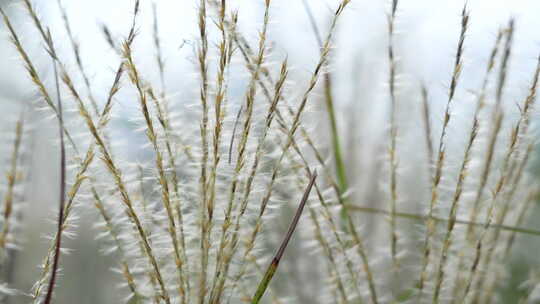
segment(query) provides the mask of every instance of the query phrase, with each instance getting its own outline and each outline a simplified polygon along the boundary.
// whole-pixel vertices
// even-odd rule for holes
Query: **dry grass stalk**
[[[389,184],[391,217],[390,218],[390,231],[391,253],[392,261],[395,267],[399,266],[397,259],[397,246],[398,240],[396,223],[397,201],[398,192],[397,185],[397,170],[398,172],[397,145],[398,129],[396,116],[398,111],[396,93],[396,81],[397,65],[395,57],[394,31],[397,7],[398,7],[398,0],[393,0],[390,14],[388,18],[389,45],[388,46],[389,74],[390,115],[390,135],[389,157],[390,167],[390,182]]]
[[[442,176],[445,163],[445,143],[447,130],[451,117],[451,106],[454,98],[460,75],[462,67],[462,59],[469,18],[469,14],[466,6],[462,9],[461,29],[455,59],[451,82],[449,89],[447,102],[444,115],[442,130],[440,135],[434,174],[432,181],[431,192],[431,197],[429,205],[428,218],[432,217],[439,198],[439,187]],[[432,239],[436,231],[436,226],[432,220],[428,220],[426,233],[424,243],[424,250],[422,260],[422,266],[419,283],[419,299],[421,298],[424,290],[424,283],[426,282],[428,274],[428,268],[430,261],[432,251],[431,244]]]
[[[144,117],[147,129],[146,132],[147,137],[151,144],[155,154],[156,167],[158,171],[162,202],[167,214],[168,227],[168,231],[170,235],[171,243],[173,244],[175,263],[178,274],[178,292],[183,304],[186,300],[186,287],[183,269],[183,263],[184,263],[178,242],[177,232],[177,225],[175,221],[175,216],[171,200],[171,194],[169,188],[169,183],[165,171],[164,159],[158,143],[158,136],[154,128],[154,124],[150,115],[147,102],[147,95],[134,62],[129,42],[125,42],[123,52],[125,60],[125,65],[132,83],[136,88],[140,105],[141,111]]]

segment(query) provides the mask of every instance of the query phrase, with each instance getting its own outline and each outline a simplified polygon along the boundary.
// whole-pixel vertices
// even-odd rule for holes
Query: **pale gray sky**
[[[401,0],[398,19],[399,43],[398,48],[404,61],[413,65],[415,77],[429,79],[441,72],[441,64],[450,61],[459,29],[460,12],[464,1],[422,0]],[[526,74],[531,67],[526,61],[535,58],[540,48],[540,21],[538,17],[540,2],[532,0],[507,1],[503,0],[470,0],[471,22],[467,43],[466,61],[474,62],[485,57],[498,28],[512,16],[517,20],[515,67]],[[106,45],[97,25],[105,22],[116,34],[125,34],[130,22],[133,0],[94,0],[90,1],[64,1],[74,32],[82,47],[82,52],[91,74],[96,75],[96,85],[110,82],[104,74],[112,74],[108,71],[118,60]],[[386,17],[389,1],[353,0],[340,25],[337,62],[346,63],[358,55],[373,61],[384,60],[380,54],[381,48],[386,46]],[[289,54],[292,62],[300,69],[309,69],[316,60],[317,47],[301,0],[273,0],[271,37],[278,42],[277,49]],[[196,23],[195,12],[198,1],[159,0],[158,4],[160,28],[166,58],[171,64],[171,71],[182,72],[188,63],[185,58],[191,56],[191,48],[178,49],[183,40],[192,41],[196,38]],[[239,10],[241,27],[249,37],[255,37],[261,17],[262,1],[237,0],[232,2]],[[138,41],[137,56],[141,58],[150,57],[153,53],[150,38],[152,16],[150,7],[151,1],[142,1],[142,16],[139,22],[141,31]],[[34,1],[46,23],[50,25],[55,36],[63,36],[64,32],[55,1]],[[311,0],[310,3],[324,34],[332,10],[336,6],[337,0]],[[36,39],[31,33],[29,21],[25,19],[18,24],[27,45],[35,45]],[[25,86],[26,82],[12,75],[3,75],[0,82],[11,88]],[[9,60],[14,56],[4,57],[2,65],[12,67],[18,65],[18,60]],[[1,55],[13,53],[5,40],[0,43]],[[14,15],[25,15],[20,8],[9,6],[9,12]],[[147,60],[142,60],[143,68]]]

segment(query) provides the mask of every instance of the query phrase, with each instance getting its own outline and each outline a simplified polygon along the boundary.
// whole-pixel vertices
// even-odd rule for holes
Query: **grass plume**
[[[483,53],[468,48],[478,47],[474,5],[465,4],[455,18],[457,31],[452,52],[429,53],[448,66],[447,76],[442,68],[417,77],[423,69],[416,53],[406,48],[417,40],[407,2],[390,0],[380,14],[386,22],[374,24],[369,44],[351,50],[350,27],[362,18],[364,4],[350,0],[331,0],[327,11],[314,2],[302,1],[304,13],[292,23],[283,22],[285,1],[263,0],[245,4],[229,0],[200,0],[181,18],[194,26],[171,31],[167,17],[176,14],[165,2],[132,1],[122,13],[129,15],[123,35],[106,20],[95,29],[109,57],[97,65],[90,41],[79,30],[79,18],[63,0],[52,3],[50,16],[29,0],[18,0],[25,14],[18,16],[8,6],[0,9],[6,32],[25,73],[32,98],[24,107],[24,117],[5,113],[10,123],[5,155],[7,177],[0,182],[0,240],[2,279],[0,286],[0,302],[60,303],[71,290],[75,266],[65,257],[73,245],[73,259],[88,256],[71,238],[87,243],[87,234],[94,235],[107,259],[92,253],[97,262],[112,261],[117,274],[99,280],[92,301],[105,301],[109,285],[121,285],[111,301],[141,304],[202,303],[334,303],[338,304],[389,303],[502,303],[513,295],[518,303],[534,303],[539,282],[536,267],[517,260],[539,240],[540,233],[529,221],[536,213],[539,187],[534,165],[537,157],[537,89],[540,76],[540,56],[531,61],[523,56],[516,19],[497,29]],[[31,253],[36,244],[24,242],[23,234],[33,231],[34,219],[23,217],[27,207],[32,209],[37,198],[28,196],[29,173],[39,169],[35,149],[26,149],[31,139],[26,133],[50,124],[59,132],[53,141],[60,153],[59,175],[49,183],[60,184],[60,203],[55,198],[55,226],[41,256],[40,270],[27,279],[23,273],[10,274],[23,264],[14,259],[21,247]],[[307,30],[316,40],[299,55],[282,41]],[[526,85],[519,85],[521,63],[531,68]],[[448,86],[441,90],[431,79],[448,79]],[[89,216],[95,216],[95,230],[85,231]],[[41,47],[33,49],[27,36],[39,42]],[[30,288],[21,283],[22,278],[36,283]],[[28,22],[25,28],[15,18]],[[305,208],[305,220],[298,221]],[[516,282],[526,280],[521,289]]]

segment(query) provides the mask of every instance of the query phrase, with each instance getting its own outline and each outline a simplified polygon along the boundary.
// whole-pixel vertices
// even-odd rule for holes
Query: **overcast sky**
[[[460,14],[464,2],[441,0],[402,0],[399,5],[396,42],[396,51],[401,61],[402,71],[415,81],[444,84],[450,71],[459,32]],[[534,67],[534,61],[540,50],[540,1],[530,0],[469,0],[468,5],[471,15],[471,21],[466,43],[465,70],[472,87],[481,74],[477,72],[485,61],[498,29],[507,23],[510,17],[516,18],[516,30],[512,68],[517,82],[527,79]],[[372,70],[379,70],[385,60],[385,49],[387,45],[386,18],[390,1],[353,0],[340,23],[336,42],[337,48],[334,59],[336,67],[349,73],[342,74],[347,80],[359,69],[364,69],[361,73],[377,77]],[[75,35],[81,45],[81,52],[96,87],[105,86],[110,83],[111,71],[118,59],[107,46],[99,29],[98,24],[107,24],[119,38],[125,35],[130,23],[133,0],[93,0],[89,1],[64,1]],[[317,60],[318,48],[301,0],[272,0],[270,36],[275,43],[276,54],[287,54],[300,75],[309,71]],[[158,5],[159,24],[166,61],[169,65],[169,78],[174,79],[192,69],[193,44],[197,38],[195,13],[198,1],[159,0]],[[13,72],[0,74],[0,84],[4,97],[15,98],[26,92],[27,80],[17,58],[7,40],[0,41],[1,68]],[[139,36],[134,47],[142,69],[148,68],[149,75],[154,72],[152,57],[154,52],[150,37],[152,22],[151,1],[143,0]],[[263,1],[237,0],[231,2],[231,6],[239,9],[241,29],[249,37],[255,38],[261,21]],[[14,17],[24,43],[30,48],[32,56],[48,64],[29,21],[22,9],[16,5],[8,5],[8,13]],[[56,1],[34,1],[45,23],[51,26],[54,37],[64,37],[64,32]],[[337,0],[309,0],[321,31],[325,33],[332,10],[336,8]],[[68,51],[66,39],[59,39],[60,48]],[[341,81],[341,86],[352,86],[346,81]],[[183,42],[188,43],[180,49]]]

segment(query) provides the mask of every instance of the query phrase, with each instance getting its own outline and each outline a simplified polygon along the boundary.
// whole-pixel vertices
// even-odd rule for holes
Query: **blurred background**
[[[346,163],[359,170],[349,170],[351,185],[358,200],[373,181],[370,175],[377,163],[372,157],[382,147],[376,142],[386,130],[377,129],[378,121],[386,115],[386,95],[379,93],[385,90],[387,73],[387,27],[388,1],[353,0],[339,24],[331,60],[335,87],[334,92],[341,130],[345,137]],[[39,271],[38,266],[49,244],[47,236],[54,232],[58,193],[58,147],[55,139],[57,127],[43,111],[33,110],[37,94],[8,38],[3,22],[0,26],[0,125],[0,172],[7,171],[11,139],[18,115],[9,114],[24,111],[27,123],[26,144],[23,156],[26,164],[24,189],[21,193],[25,202],[20,230],[21,239],[12,271],[12,287],[24,292],[29,291]],[[423,0],[402,0],[399,5],[395,46],[399,62],[400,102],[404,105],[400,114],[405,128],[421,128],[421,120],[409,119],[418,106],[418,94],[421,83],[429,87],[434,124],[440,125],[459,32],[463,1]],[[507,24],[511,16],[517,21],[506,96],[516,96],[515,103],[521,100],[535,66],[540,47],[540,0],[468,0],[471,19],[465,49],[462,85],[458,94],[466,102],[468,93],[479,86],[491,47],[499,29]],[[155,51],[152,45],[152,3],[156,2],[160,36],[166,64],[166,86],[172,88],[172,95],[181,99],[193,95],[194,54],[197,43],[196,12],[198,1],[142,0],[139,35],[134,44],[137,59],[147,79],[157,81],[159,77],[154,61]],[[93,224],[97,217],[93,209],[82,208],[77,212],[80,219],[75,237],[66,241],[64,247],[70,248],[70,254],[62,257],[62,288],[57,289],[57,303],[118,303],[123,295],[116,290],[120,276],[111,270],[113,257],[102,257]],[[128,0],[109,0],[76,1],[64,0],[61,4],[65,7],[95,92],[105,92],[119,59],[104,37],[102,28],[105,24],[115,39],[121,39],[129,29],[133,2]],[[287,55],[292,68],[292,79],[305,79],[317,61],[319,49],[306,8],[307,2],[321,32],[326,33],[336,0],[272,0],[271,21],[269,40],[276,58]],[[16,0],[0,0],[0,4],[12,20],[31,56],[48,82],[52,83],[52,66],[29,18]],[[540,237],[522,236],[511,264],[511,282],[506,289],[504,303],[511,303],[520,290],[517,285],[527,277],[529,268],[537,267]],[[123,147],[130,160],[144,160],[146,155],[137,148],[142,140],[124,131],[132,125],[130,113],[138,109],[128,93],[121,92],[111,132],[126,135]],[[60,56],[74,62],[57,1],[34,0],[35,8],[56,38]],[[238,10],[240,31],[248,38],[255,39],[262,20],[263,1],[235,0],[229,4]],[[473,108],[472,103],[457,103],[454,109],[458,120]],[[411,139],[402,139],[411,142],[405,148],[413,159],[419,146]],[[466,137],[453,136],[452,146],[461,147]],[[27,303],[28,299],[21,295],[9,303]],[[540,223],[532,220],[527,227],[540,228]],[[454,123],[452,132],[460,133],[459,123]],[[313,110],[324,109],[323,99]],[[326,133],[320,132],[322,142]],[[211,34],[210,41],[218,41]]]

